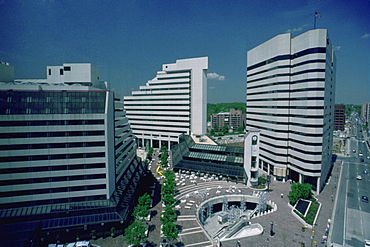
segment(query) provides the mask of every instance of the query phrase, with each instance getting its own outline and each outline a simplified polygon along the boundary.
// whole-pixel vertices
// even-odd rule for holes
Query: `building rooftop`
[[[205,135],[200,136],[192,135],[191,136],[191,137],[196,144],[203,144],[214,145],[218,145],[218,144],[214,142],[211,138]]]

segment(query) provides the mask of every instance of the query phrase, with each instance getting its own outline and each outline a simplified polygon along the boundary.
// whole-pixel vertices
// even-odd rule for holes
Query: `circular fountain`
[[[257,223],[251,224],[250,219],[258,215],[264,214],[267,208],[267,201],[268,193],[263,192],[250,195],[226,195],[214,197],[204,201],[198,207],[196,212],[197,220],[203,229],[214,242],[224,242],[258,235],[263,233],[263,227]]]

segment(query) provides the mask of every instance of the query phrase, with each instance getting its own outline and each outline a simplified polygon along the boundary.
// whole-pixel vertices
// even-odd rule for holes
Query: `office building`
[[[236,130],[240,127],[245,127],[245,114],[243,114],[241,110],[236,110],[232,109],[228,112],[221,112],[216,114],[212,114],[211,119],[211,124],[212,128],[217,128],[214,130],[218,131],[222,130],[222,129],[226,124],[230,130]]]
[[[129,213],[136,186],[144,170],[141,162],[136,156],[136,142],[123,109],[123,101],[121,97],[110,90],[107,82],[101,82],[99,78],[99,69],[91,64],[63,64],[63,66],[48,66],[46,70],[47,79],[15,80],[11,81],[0,78],[0,123],[0,213],[3,224],[0,231],[13,236],[4,240],[13,241],[43,241],[55,231],[68,232],[70,236],[77,237],[72,233],[74,229],[83,229],[80,235],[92,230],[90,226],[123,222]],[[21,234],[17,231],[7,232],[14,228],[27,231]],[[12,70],[2,65],[0,73]],[[14,227],[15,223],[24,227]],[[62,238],[63,234],[57,233]]]
[[[207,81],[208,57],[202,57],[198,58],[181,59],[171,64],[164,64],[161,69],[153,79],[148,81],[145,86],[140,86],[140,91],[133,91],[131,96],[124,96],[124,106],[133,132],[136,136],[139,142],[139,146],[142,147],[149,145],[153,147],[160,147],[164,145],[170,149],[173,144],[179,143],[179,138],[180,134],[196,135],[200,136],[206,134],[207,88]]]
[[[312,184],[315,191],[319,193],[325,184],[332,162],[332,155],[331,150],[332,146],[334,122],[335,77],[336,60],[332,43],[326,29],[315,29],[294,37],[289,33],[278,35],[247,52],[247,101],[246,124],[247,130],[260,129],[259,164],[261,169],[281,180],[290,179],[299,182]]]
[[[345,106],[343,105],[335,105],[334,118],[334,130],[337,130],[344,131],[345,123]]]

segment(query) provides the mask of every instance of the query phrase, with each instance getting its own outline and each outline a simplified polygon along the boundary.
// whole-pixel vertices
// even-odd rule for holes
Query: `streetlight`
[[[266,181],[268,185],[268,187],[267,191],[269,192],[270,190],[269,185],[270,187],[271,179],[271,175],[268,175]]]
[[[271,224],[270,233],[271,238],[274,234],[274,228],[273,230],[274,226],[274,222],[272,221],[269,223]]]

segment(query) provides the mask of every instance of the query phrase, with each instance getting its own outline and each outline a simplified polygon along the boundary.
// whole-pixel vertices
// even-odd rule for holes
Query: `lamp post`
[[[270,233],[271,238],[274,234],[274,228],[273,230],[274,226],[274,222],[272,221],[269,223],[271,224]]]
[[[271,179],[271,175],[268,175],[266,180],[268,187],[267,191],[269,192],[270,190],[269,185],[270,187]]]

